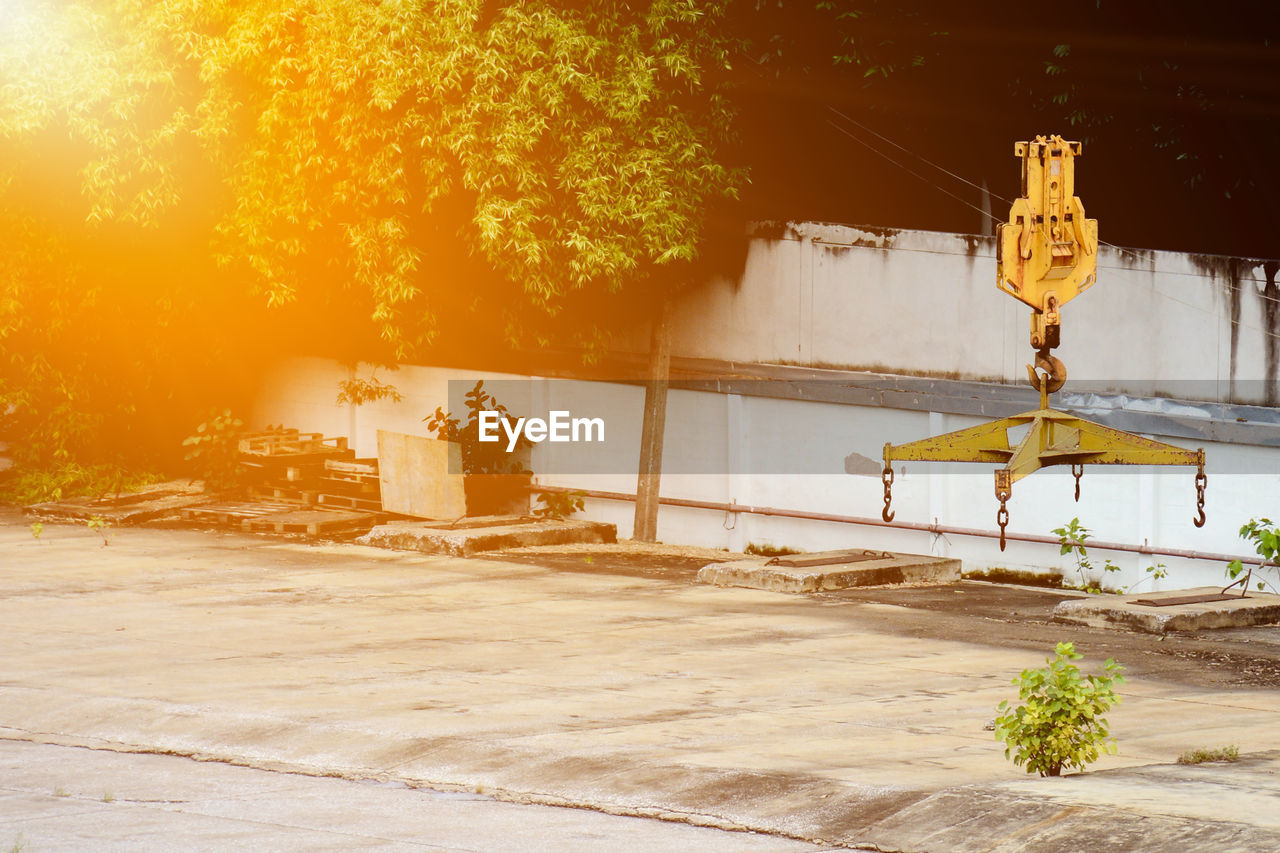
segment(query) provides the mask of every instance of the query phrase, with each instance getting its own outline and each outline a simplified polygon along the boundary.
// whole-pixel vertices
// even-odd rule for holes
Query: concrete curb
[[[440,522],[404,522],[379,525],[356,540],[359,544],[433,554],[467,557],[483,552],[523,547],[585,543],[612,543],[616,541],[616,525],[599,522],[570,519],[510,523],[496,522],[490,525],[455,529],[442,528]]]
[[[955,559],[896,553],[880,559],[811,567],[789,567],[769,564],[770,558],[760,557],[709,564],[698,571],[698,581],[719,586],[732,586],[791,593],[808,593],[857,587],[909,584],[944,584],[959,581],[961,577],[961,560]],[[805,557],[820,557],[822,554],[806,554]]]
[[[1158,606],[1137,603],[1221,592],[1218,587],[1200,587],[1172,592],[1123,596],[1099,595],[1060,602],[1054,609],[1054,618],[1059,621],[1096,627],[1125,629],[1149,633],[1162,634],[1169,631],[1194,631],[1255,626],[1280,622],[1280,595],[1252,592],[1246,596],[1217,601]]]

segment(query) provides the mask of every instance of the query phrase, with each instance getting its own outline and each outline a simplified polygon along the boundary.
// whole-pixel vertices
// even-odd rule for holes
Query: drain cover
[[[880,559],[893,559],[893,553],[860,549],[854,550],[822,552],[791,557],[777,557],[768,561],[765,565],[785,567],[808,567],[845,564]]]
[[[1132,602],[1134,604],[1155,607],[1164,607],[1188,604],[1207,603],[1248,597],[1244,596],[1221,593],[1206,593],[1201,594],[1155,599],[1137,599]]]

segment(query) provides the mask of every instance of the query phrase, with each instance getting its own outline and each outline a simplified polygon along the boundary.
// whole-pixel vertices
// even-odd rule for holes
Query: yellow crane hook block
[[[1196,527],[1205,525],[1205,451],[1187,449],[1124,432],[1049,408],[1049,395],[1061,389],[1066,379],[1066,369],[1050,351],[1060,344],[1060,307],[1090,287],[1096,279],[1098,238],[1097,221],[1086,218],[1081,200],[1074,195],[1074,158],[1080,155],[1081,145],[1053,135],[1015,144],[1015,154],[1022,160],[1022,196],[1013,202],[1008,223],[1001,225],[998,234],[997,287],[1032,307],[1031,343],[1036,352],[1035,367],[1028,365],[1029,383],[1040,391],[1040,409],[921,440],[884,447],[882,520],[892,522],[893,461],[983,462],[999,465],[994,472],[1001,551],[1005,549],[1009,502],[1015,482],[1042,468],[1069,464],[1075,479],[1075,498],[1078,502],[1084,465],[1195,465]],[[1019,439],[1011,438],[1010,431],[1025,428]]]
[[[1060,307],[1091,286],[1096,278],[1098,235],[1097,220],[1086,218],[1081,199],[1074,195],[1074,158],[1081,154],[1081,144],[1056,135],[1015,143],[1014,154],[1022,160],[1022,195],[1012,203],[1009,222],[998,227],[997,287],[1033,308],[1031,320],[1031,345],[1044,359],[1060,341]]]

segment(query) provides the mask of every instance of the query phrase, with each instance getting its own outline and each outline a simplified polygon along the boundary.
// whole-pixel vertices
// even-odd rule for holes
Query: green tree
[[[229,290],[254,294],[268,306],[364,322],[382,339],[381,349],[361,355],[389,360],[411,358],[445,323],[470,322],[476,312],[499,319],[510,334],[541,326],[580,296],[656,286],[699,253],[709,202],[734,195],[745,176],[723,161],[734,113],[722,90],[733,44],[722,28],[725,0],[652,0],[646,3],[483,2],[479,0],[232,2],[228,0],[28,0],[0,20],[0,198],[4,213],[46,238],[80,247],[95,234],[122,234],[160,258],[150,277],[154,296],[137,316],[111,316],[112,323],[152,324],[176,298],[199,317],[202,300]],[[55,289],[69,282],[78,295],[101,287],[100,265],[73,251],[69,260],[44,252],[50,276],[33,276],[10,264],[0,274],[0,406],[31,412],[33,389],[60,388],[60,371],[33,375],[30,363],[78,341],[53,329],[78,308]],[[37,341],[12,337],[36,302],[57,317]],[[57,393],[34,417],[49,435],[62,405],[77,409],[74,395]],[[63,198],[57,218],[40,218],[42,198]],[[175,277],[170,263],[175,244],[191,274]],[[192,298],[189,278],[205,282]],[[130,257],[116,259],[126,279]]]

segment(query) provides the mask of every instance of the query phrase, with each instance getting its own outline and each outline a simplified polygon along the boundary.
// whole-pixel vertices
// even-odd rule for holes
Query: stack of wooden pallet
[[[353,459],[349,460],[327,459],[324,463],[324,471],[320,481],[318,502],[323,505],[378,512],[382,510],[380,479],[377,459]]]
[[[239,442],[239,462],[248,482],[250,499],[209,504],[184,511],[187,518],[237,525],[247,530],[306,533],[313,536],[369,527],[378,521],[381,507],[376,460],[356,460],[345,437],[326,437],[319,433],[302,433],[295,429],[276,428],[243,436]]]

